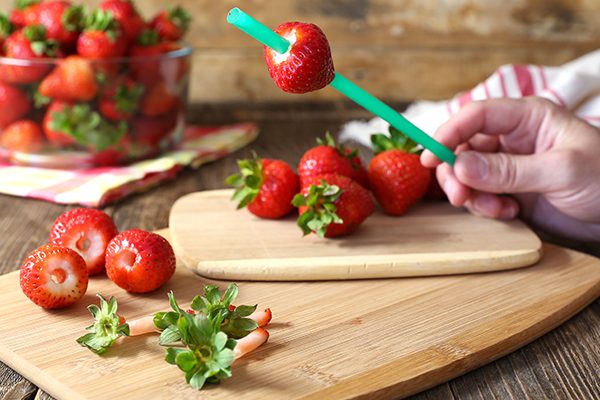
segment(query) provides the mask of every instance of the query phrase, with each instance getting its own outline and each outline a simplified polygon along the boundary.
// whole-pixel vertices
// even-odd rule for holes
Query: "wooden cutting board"
[[[272,307],[274,318],[268,329],[271,334],[269,342],[234,365],[232,378],[201,393],[201,398],[288,399],[397,398],[421,391],[489,362],[527,343],[568,319],[600,295],[600,260],[559,247],[544,245],[545,257],[535,266],[507,271],[452,276],[324,282],[241,282],[239,302]],[[201,291],[202,284],[213,282],[224,288],[228,283],[206,280],[179,266],[173,279],[164,287],[149,295],[129,295],[103,277],[93,278],[82,302],[67,310],[45,311],[33,305],[20,292],[17,271],[0,277],[0,359],[58,399],[186,399],[200,396],[184,383],[182,373],[162,360],[165,351],[156,345],[157,337],[152,335],[125,339],[102,358],[79,346],[74,342],[91,320],[85,305],[96,301],[95,292],[118,297],[121,312],[131,319],[167,308],[166,291],[173,289],[183,304]]]
[[[403,217],[389,217],[378,211],[365,222],[356,233],[346,238],[332,239],[321,239],[313,235],[303,237],[292,216],[282,220],[267,220],[257,218],[245,210],[236,211],[234,203],[230,201],[232,190],[217,190],[194,193],[180,198],[172,208],[169,222],[173,246],[185,265],[204,276],[217,279],[260,280],[305,280],[352,279],[440,275],[511,269],[530,265],[538,261],[541,254],[541,240],[520,221],[505,222],[476,217],[443,203],[421,203]]]

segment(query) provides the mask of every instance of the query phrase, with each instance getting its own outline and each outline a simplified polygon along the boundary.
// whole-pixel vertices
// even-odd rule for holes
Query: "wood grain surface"
[[[600,398],[600,383],[596,377],[600,367],[600,301],[597,300],[573,318],[530,344],[492,363],[414,396],[418,400],[445,398],[456,399],[488,399],[492,398],[513,399],[534,398],[587,399]],[[227,108],[208,106],[198,108],[189,115],[195,121],[209,124],[242,121],[255,121],[263,132],[252,148],[265,157],[278,157],[295,164],[305,149],[313,143],[314,138],[328,129],[335,132],[346,119],[368,116],[363,111],[344,102],[323,105],[299,104],[292,107],[279,104],[253,106],[245,104]],[[198,171],[186,170],[177,179],[147,193],[131,197],[105,210],[112,215],[120,229],[139,228],[152,230],[167,226],[169,209],[178,197],[201,190],[222,188],[224,179],[235,170],[235,159],[249,155],[247,149],[216,163],[204,166]],[[0,196],[0,272],[5,273],[16,270],[27,253],[46,240],[50,223],[62,212],[70,208],[38,201]],[[51,399],[48,395],[0,362],[0,399]],[[600,246],[546,238],[600,257]]]
[[[192,74],[191,98],[196,102],[267,101],[279,100],[289,102],[339,99],[341,95],[336,90],[323,90],[301,96],[285,94],[274,85],[265,68],[260,45],[225,22],[225,16],[230,7],[239,6],[272,28],[285,21],[297,20],[316,23],[324,30],[330,41],[337,70],[378,96],[391,100],[434,99],[447,98],[474,85],[493,72],[499,65],[509,63],[536,63],[557,65],[598,47],[600,3],[593,0],[382,0],[281,0],[277,1],[247,0],[242,1],[180,0],[169,2],[158,0],[136,0],[143,15],[149,16],[171,4],[181,4],[192,12],[194,20],[187,39],[196,49]],[[0,0],[0,9],[6,10],[13,4],[13,0]],[[84,0],[84,4],[97,5],[100,0]]]
[[[341,399],[361,397],[387,399],[401,398],[432,386],[484,364],[531,341],[571,317],[600,295],[600,259],[546,244],[544,257],[536,266],[508,271],[420,278],[311,282],[240,282],[239,304],[258,303],[260,307],[270,307],[274,314],[268,343],[234,365],[232,378],[206,390],[212,399],[226,399],[243,394],[244,399]],[[74,343],[91,318],[85,304],[95,302],[94,293],[118,297],[120,314],[132,319],[169,308],[166,292],[173,290],[184,308],[206,283],[217,284],[224,290],[227,282],[202,279],[179,264],[174,277],[160,289],[146,295],[127,294],[104,276],[92,279],[83,300],[68,309],[48,311],[33,306],[20,291],[17,271],[0,277],[0,359],[60,399],[104,399],[109,392],[112,398],[144,399],[151,398],[174,399],[195,397],[196,391],[184,383],[181,371],[164,362],[164,350],[157,345],[157,334],[121,340],[102,358]],[[19,335],[13,335],[14,326],[19,326]],[[168,230],[158,232],[169,239]],[[37,347],[45,351],[31,351]]]
[[[541,240],[521,221],[501,221],[479,218],[441,202],[424,202],[411,208],[408,213],[398,218],[387,216],[377,209],[353,235],[333,240],[319,238],[313,235],[303,237],[295,222],[297,213],[280,220],[261,220],[245,210],[239,211],[231,200],[233,189],[198,192],[182,197],[172,207],[169,222],[172,243],[177,254],[185,265],[203,276],[216,279],[271,281],[335,280],[443,275],[503,270],[528,266],[538,261],[541,253]]]

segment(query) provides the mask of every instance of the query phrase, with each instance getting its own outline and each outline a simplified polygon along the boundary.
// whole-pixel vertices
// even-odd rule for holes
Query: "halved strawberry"
[[[108,244],[118,233],[117,229],[111,217],[99,210],[82,208],[77,208],[66,212],[60,215],[54,222],[50,230],[49,239],[49,243],[67,247],[79,253],[85,261],[88,269],[89,275],[95,275],[104,271],[105,261],[105,254]]]
[[[328,85],[334,78],[334,67],[329,44],[325,35],[317,25],[298,22],[288,22],[278,26],[274,31],[290,42],[290,47],[284,55],[266,46],[264,48],[264,56],[270,74],[277,86],[285,92],[301,94],[320,89]]]
[[[75,303],[85,294],[88,284],[88,273],[85,262],[81,256],[71,249],[53,244],[48,244],[38,248],[28,255],[20,268],[20,285],[23,292],[33,303],[44,308],[59,308],[66,307]]]
[[[130,292],[137,293],[143,293],[152,291],[163,285],[174,274],[176,266],[175,257],[172,247],[166,239],[154,233],[136,229],[121,232],[109,243],[106,253],[106,269],[108,277],[120,287]]]
[[[26,120],[19,120],[7,126],[0,134],[0,146],[13,151],[28,153],[38,152],[43,147],[44,141],[44,136],[38,124],[34,121],[24,119]]]
[[[79,56],[70,56],[63,59],[60,63],[41,83],[39,87],[39,93],[44,96],[57,100],[68,101],[88,101],[94,98],[98,90],[95,73],[89,61]]]
[[[180,6],[176,6],[170,10],[166,10],[162,11],[155,16],[150,23],[150,27],[158,32],[161,38],[167,40],[176,41],[182,38],[188,29],[191,19],[191,15],[184,9]]]

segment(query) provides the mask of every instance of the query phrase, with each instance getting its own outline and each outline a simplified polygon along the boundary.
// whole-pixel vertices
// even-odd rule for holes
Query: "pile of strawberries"
[[[129,230],[119,233],[111,217],[100,210],[80,208],[65,212],[56,219],[50,230],[48,243],[38,248],[28,255],[21,266],[20,275],[20,285],[23,292],[32,302],[44,308],[61,308],[74,304],[85,294],[90,276],[106,273],[113,282],[125,290],[135,293],[143,293],[152,291],[163,285],[174,274],[176,266],[174,251],[166,239],[154,233],[137,229]]]
[[[0,147],[9,152],[34,153],[48,149],[71,148],[88,151],[94,155],[94,164],[106,165],[151,155],[161,147],[170,146],[172,133],[183,115],[185,88],[189,66],[188,57],[182,53],[177,57],[160,57],[184,48],[179,42],[190,24],[190,15],[179,6],[159,13],[147,22],[139,14],[133,2],[128,0],[102,0],[98,9],[90,10],[66,0],[16,0],[16,7],[8,16],[0,14],[0,44],[4,58],[0,62]]]
[[[255,153],[253,159],[238,161],[240,172],[227,178],[227,183],[236,188],[232,200],[238,201],[238,208],[247,207],[250,212],[258,217],[272,219],[284,217],[297,207],[299,215],[297,222],[305,235],[312,232],[321,237],[336,237],[352,234],[375,210],[374,196],[385,213],[396,216],[402,215],[414,204],[425,196],[432,198],[443,198],[443,194],[432,175],[432,171],[422,166],[420,162],[416,143],[391,127],[390,135],[376,134],[371,137],[376,154],[366,170],[357,152],[336,144],[328,133],[325,140],[317,139],[318,145],[305,152],[298,165],[297,175],[290,165],[280,160],[260,159]]]

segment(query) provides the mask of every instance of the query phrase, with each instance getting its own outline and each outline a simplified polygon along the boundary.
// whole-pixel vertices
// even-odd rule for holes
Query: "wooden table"
[[[600,381],[597,376],[600,369],[600,301],[596,301],[567,323],[521,349],[488,365],[417,395],[415,399],[451,398],[462,399],[517,398],[562,398],[585,399],[600,398]],[[261,135],[252,146],[262,157],[277,157],[295,164],[305,149],[314,143],[314,138],[329,130],[336,133],[343,121],[353,118],[367,118],[368,114],[344,102],[338,103],[295,105],[238,105],[223,107],[197,107],[190,112],[190,121],[209,124],[239,121],[255,121],[260,127]],[[105,209],[113,216],[120,230],[136,228],[151,230],[167,227],[169,209],[174,201],[182,195],[196,191],[224,187],[224,178],[234,171],[236,159],[249,154],[247,149],[195,171],[187,169],[178,178],[146,193],[130,197]],[[0,195],[0,274],[16,270],[27,253],[47,240],[48,230],[53,220],[70,207]],[[51,397],[0,362],[0,399],[47,399]],[[600,257],[600,247],[573,243],[558,242]]]

